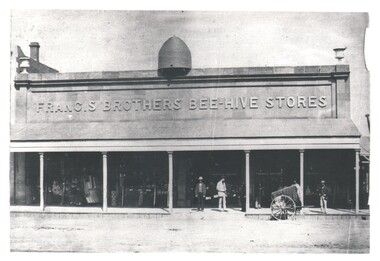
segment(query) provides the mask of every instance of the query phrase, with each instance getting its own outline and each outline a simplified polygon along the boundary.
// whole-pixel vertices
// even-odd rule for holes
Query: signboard
[[[323,86],[250,87],[218,88],[196,88],[124,90],[113,90],[70,92],[28,92],[27,105],[27,122],[60,122],[117,121],[142,121],[163,120],[210,119],[250,118],[254,119],[289,118],[332,118],[332,110],[331,85]]]

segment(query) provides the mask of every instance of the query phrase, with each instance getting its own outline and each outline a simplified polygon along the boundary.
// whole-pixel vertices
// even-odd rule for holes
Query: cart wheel
[[[271,203],[271,215],[277,220],[285,220],[294,216],[296,212],[296,204],[289,196],[283,195],[275,197]]]

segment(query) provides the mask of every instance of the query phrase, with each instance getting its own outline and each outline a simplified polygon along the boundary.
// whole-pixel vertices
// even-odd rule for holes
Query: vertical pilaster
[[[45,206],[44,197],[44,153],[39,153],[40,169],[40,210],[43,211]]]
[[[350,117],[350,90],[349,83],[348,79],[346,82],[345,78],[337,78],[336,83],[336,88],[337,98],[336,96],[337,104],[337,118],[342,118],[349,119]]]
[[[107,185],[108,177],[108,171],[107,162],[108,164],[107,152],[102,152],[103,170],[103,212],[107,212],[108,203],[107,200],[107,193],[108,195],[107,189],[108,183]]]
[[[26,123],[26,118],[27,110],[26,105],[27,107],[27,88],[25,87],[20,87],[20,89],[19,90],[15,92],[15,108],[14,113],[15,119],[11,119],[12,123],[14,122],[17,123]]]
[[[9,179],[10,177],[10,203],[12,206],[15,202],[15,166],[15,154],[14,152],[10,152],[10,163],[9,168],[10,172],[9,175],[10,173]]]
[[[300,154],[300,180],[301,194],[301,203],[302,205],[306,204],[304,202],[304,150],[300,149],[302,150],[299,150]]]
[[[337,118],[337,89],[336,82],[333,82],[331,88],[331,103],[332,101],[331,108],[331,114],[332,118]]]
[[[173,211],[173,152],[169,151],[171,152],[168,152],[169,171],[168,184],[168,204],[169,212],[172,213]]]
[[[355,150],[355,213],[358,213],[359,211],[359,174],[360,168],[359,163],[360,157],[359,159],[360,154],[360,150]]]
[[[246,202],[245,200],[246,207],[246,211],[248,214],[250,207],[250,151],[248,150],[246,151],[245,152],[245,174],[246,192],[245,190],[246,198]]]

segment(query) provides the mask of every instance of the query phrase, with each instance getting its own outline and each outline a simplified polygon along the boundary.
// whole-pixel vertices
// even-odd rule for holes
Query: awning
[[[285,138],[289,137],[306,138],[314,137],[318,138],[325,137],[360,137],[360,133],[354,123],[349,119],[230,119],[224,120],[216,119],[212,121],[199,120],[163,121],[141,121],[119,122],[84,122],[62,123],[39,123],[17,124],[11,126],[11,141],[56,141],[63,140],[67,141],[74,140],[139,140],[162,139],[209,139],[232,138]]]

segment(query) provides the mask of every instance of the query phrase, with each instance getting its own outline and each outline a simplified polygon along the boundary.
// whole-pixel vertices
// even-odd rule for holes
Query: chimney
[[[31,42],[29,46],[30,46],[30,58],[36,60],[38,63],[39,61],[39,50],[40,46],[38,42]]]

